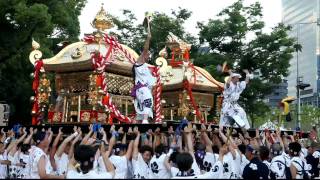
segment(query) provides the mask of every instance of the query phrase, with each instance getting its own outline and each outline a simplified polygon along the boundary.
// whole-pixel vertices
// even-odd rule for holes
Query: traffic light
[[[308,87],[310,87],[310,84],[303,83],[299,83],[298,86],[299,89],[303,90]]]

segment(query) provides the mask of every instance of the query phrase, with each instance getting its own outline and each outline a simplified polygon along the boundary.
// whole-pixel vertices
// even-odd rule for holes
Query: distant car
[[[7,104],[0,104],[0,126],[7,126],[8,124],[10,113],[10,106]]]

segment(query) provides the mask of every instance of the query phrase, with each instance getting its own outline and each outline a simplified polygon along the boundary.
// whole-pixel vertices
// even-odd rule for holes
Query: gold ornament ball
[[[103,95],[106,94],[101,88],[98,92],[98,93]]]
[[[33,78],[34,78],[34,73],[30,73],[30,77]]]
[[[35,99],[35,97],[33,96],[32,97],[31,95],[30,100],[32,103]]]

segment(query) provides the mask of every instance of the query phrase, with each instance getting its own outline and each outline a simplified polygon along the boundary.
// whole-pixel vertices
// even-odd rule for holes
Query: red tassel
[[[32,125],[37,125],[37,118],[36,117],[32,117]]]
[[[184,59],[189,60],[190,59],[190,55],[188,50],[186,50],[184,54]]]
[[[102,83],[102,75],[97,75],[96,80],[96,85],[99,87],[101,87]]]
[[[172,52],[171,65],[173,65],[175,60],[174,55],[175,57],[174,52]]]
[[[39,80],[37,79],[36,78],[33,82],[32,86],[32,90],[35,90],[33,91],[37,90],[37,89],[39,85]]]
[[[104,105],[108,104],[109,99],[109,95],[108,97],[107,95],[103,97],[102,104]]]
[[[39,109],[38,107],[38,104],[35,102],[33,106],[32,111],[36,112],[37,114]]]
[[[113,118],[114,114],[112,113],[110,113],[108,122],[111,126],[113,123]]]

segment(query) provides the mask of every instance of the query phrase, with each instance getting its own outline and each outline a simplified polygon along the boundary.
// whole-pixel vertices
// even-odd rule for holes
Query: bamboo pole
[[[205,122],[207,125],[207,110],[204,111]]]
[[[63,115],[62,122],[65,122],[66,110],[66,106],[67,98],[68,97],[64,96],[63,109]]]
[[[78,98],[78,112],[77,121],[80,122],[80,118],[81,104],[81,95],[79,95]]]
[[[69,102],[67,100],[66,105],[66,115],[65,122],[69,121],[68,120],[68,116],[69,112],[68,108],[69,110]]]
[[[125,100],[125,115],[128,116],[128,100]]]

